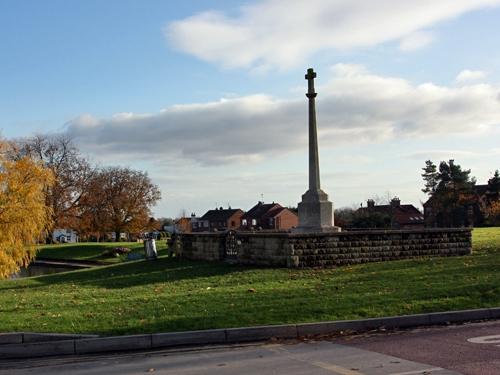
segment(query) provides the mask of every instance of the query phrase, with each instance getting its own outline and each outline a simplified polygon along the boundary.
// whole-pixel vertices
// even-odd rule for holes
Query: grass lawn
[[[397,261],[321,270],[274,269],[233,266],[219,263],[193,262],[162,256],[156,261],[135,261],[78,271],[25,279],[0,281],[0,332],[15,331],[32,331],[98,333],[106,335],[186,330],[359,318],[471,308],[500,306],[500,228],[474,229],[473,236],[474,254],[470,256]]]
[[[119,263],[126,259],[126,254],[119,257],[117,257],[102,254],[104,252],[115,247],[126,247],[132,250],[133,253],[144,254],[144,244],[135,242],[101,242],[99,243],[93,242],[87,243],[75,243],[46,245],[42,245],[37,255],[38,258],[73,260],[78,260],[95,261],[108,264]],[[156,245],[159,255],[167,254],[167,248],[166,241],[156,241]]]

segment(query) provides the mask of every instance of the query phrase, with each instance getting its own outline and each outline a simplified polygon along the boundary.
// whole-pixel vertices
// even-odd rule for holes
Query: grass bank
[[[87,243],[74,243],[60,244],[42,245],[37,255],[37,258],[52,259],[75,260],[93,261],[110,264],[119,263],[127,259],[125,255],[118,257],[106,255],[106,252],[116,247],[125,247],[130,249],[132,253],[144,254],[144,244],[136,242],[89,242]],[[156,241],[156,245],[159,255],[166,255],[167,251],[166,241]]]
[[[474,229],[473,236],[474,255],[464,257],[437,258],[376,263],[322,270],[268,269],[225,265],[219,263],[193,262],[162,256],[155,262],[136,261],[79,271],[19,280],[0,281],[0,331],[32,331],[98,333],[106,335],[216,328],[372,317],[472,308],[500,306],[500,228]]]

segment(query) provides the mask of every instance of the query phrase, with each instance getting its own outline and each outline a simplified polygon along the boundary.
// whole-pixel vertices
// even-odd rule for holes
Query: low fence
[[[452,229],[392,230],[382,231],[366,231],[323,233],[258,233],[232,231],[216,233],[194,233],[181,235],[177,245],[184,258],[196,260],[225,261],[240,264],[286,267],[328,267],[353,264],[415,258],[430,256],[455,256],[471,254],[472,248],[470,228],[454,228]]]

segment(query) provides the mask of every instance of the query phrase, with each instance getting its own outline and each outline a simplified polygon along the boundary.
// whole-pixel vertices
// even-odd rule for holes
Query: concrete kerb
[[[87,338],[91,338],[98,337],[98,335],[67,334],[47,333],[25,332],[17,332],[15,333],[0,333],[0,345],[15,344],[19,344],[40,342],[59,341],[76,339]]]
[[[298,338],[297,325],[275,325],[273,326],[262,326],[252,327],[234,328],[226,329],[226,342],[229,343],[247,342],[256,341],[263,341],[275,338],[285,339]]]
[[[139,350],[150,349],[152,346],[152,334],[146,334],[144,335],[137,335],[123,336],[107,337],[86,339],[74,340],[74,350],[75,354],[82,354],[115,351],[122,351]]]
[[[28,358],[46,356],[55,356],[75,354],[75,340],[64,340],[62,341],[41,342],[35,343],[28,343],[8,345],[4,345],[0,346],[0,359],[9,358]]]
[[[375,318],[360,320],[351,320],[296,324],[222,329],[123,336],[90,338],[86,335],[53,334],[51,339],[58,341],[30,342],[20,342],[25,334],[28,339],[36,341],[41,334],[13,333],[0,334],[0,358],[21,358],[47,356],[142,350],[166,347],[206,345],[213,344],[230,344],[244,342],[253,342],[266,341],[272,339],[293,339],[309,337],[330,335],[343,332],[360,332],[384,328],[389,329],[405,328],[494,319],[500,318],[500,308],[491,308],[389,317]]]
[[[491,308],[489,309],[490,313],[490,319],[499,319],[500,317],[500,307],[496,307],[498,308]]]
[[[152,334],[152,348],[169,347],[185,345],[194,345],[217,344],[226,343],[226,329],[215,329],[213,330],[187,331],[183,332],[160,333]]]
[[[21,333],[0,333],[0,345],[15,344],[19,344],[23,342],[23,334]]]

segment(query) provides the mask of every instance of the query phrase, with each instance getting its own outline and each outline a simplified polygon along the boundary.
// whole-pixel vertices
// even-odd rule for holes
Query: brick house
[[[207,211],[201,218],[196,221],[196,229],[193,224],[192,232],[219,231],[234,230],[238,229],[240,225],[241,217],[244,213],[241,209],[223,209],[221,206],[219,209],[215,209]]]
[[[284,207],[277,203],[269,203],[259,202],[241,217],[241,225],[240,229],[245,230],[251,230],[255,229],[283,231],[288,230],[298,225],[298,215],[289,209]]]
[[[182,217],[174,221],[174,228],[176,233],[190,233],[192,230],[191,224],[192,216],[191,218],[187,217]]]
[[[357,213],[362,214],[378,213],[386,217],[387,223],[387,227],[394,229],[420,229],[424,227],[424,216],[416,207],[411,204],[401,204],[400,199],[396,197],[391,200],[390,204],[384,205],[375,205],[374,200],[370,199],[367,202],[367,207],[358,208]]]

